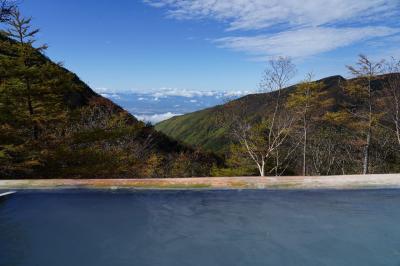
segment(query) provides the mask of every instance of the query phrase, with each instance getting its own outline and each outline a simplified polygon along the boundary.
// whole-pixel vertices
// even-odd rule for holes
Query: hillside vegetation
[[[356,65],[348,67],[354,78],[346,79],[340,76],[332,76],[314,82],[310,74],[303,82],[289,87],[285,86],[295,71],[290,59],[282,58],[271,61],[264,77],[265,83],[264,87],[268,92],[249,95],[212,108],[171,118],[156,125],[156,129],[184,143],[198,147],[210,152],[214,152],[225,158],[226,165],[225,169],[215,169],[214,175],[311,175],[385,173],[398,172],[400,168],[400,70],[400,62],[395,60],[388,62],[372,62],[362,54]]]
[[[43,54],[45,46],[36,45],[35,37],[37,30],[31,28],[30,19],[23,18],[15,9],[8,20],[9,31],[0,33],[0,178],[114,178],[177,177],[210,175],[211,166],[218,162],[215,156],[198,151],[171,139],[162,133],[154,130],[152,126],[139,121],[127,112],[109,100],[97,94],[75,75],[60,65],[53,62]]]
[[[243,119],[250,121],[254,124],[264,119],[272,112],[276,93],[272,92],[264,93],[251,94],[218,106],[179,116],[174,117],[156,124],[155,128],[173,138],[181,141],[187,144],[200,147],[208,151],[223,154],[228,152],[233,141],[229,126],[225,125],[230,122],[223,119],[233,113],[246,115]],[[343,102],[343,96],[340,87],[346,80],[340,76],[332,76],[318,81],[324,83],[324,88],[337,103],[329,109],[337,108]],[[285,99],[295,89],[295,85],[282,90],[282,95]]]
[[[41,45],[36,36],[39,31],[31,26],[31,19],[22,16],[13,1],[4,1],[0,13],[0,23],[5,30],[0,32],[0,178],[157,178],[172,177],[254,175],[328,175],[389,173],[400,172],[400,61],[395,59],[388,61],[375,61],[362,54],[355,64],[346,67],[353,78],[346,79],[340,76],[334,76],[315,81],[311,72],[299,84],[288,86],[296,75],[296,68],[289,57],[280,57],[269,61],[260,84],[263,93],[249,95],[212,108],[173,118],[153,126],[141,122],[117,105],[97,94],[74,74],[45,56],[47,45]]]

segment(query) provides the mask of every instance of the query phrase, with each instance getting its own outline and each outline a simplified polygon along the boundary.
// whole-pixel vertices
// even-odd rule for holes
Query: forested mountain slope
[[[246,116],[242,119],[258,122],[267,116],[273,109],[273,101],[276,93],[273,92],[269,93],[265,93],[251,94],[227,103],[207,109],[196,112],[174,117],[159,123],[155,126],[156,129],[178,140],[191,145],[199,146],[209,151],[218,152],[222,152],[227,151],[228,147],[231,142],[231,137],[228,128],[222,119],[230,115],[229,113],[242,113]],[[345,99],[340,86],[347,80],[340,76],[332,76],[320,80],[324,85],[324,91],[328,92],[330,97],[337,102],[329,108],[337,108]],[[295,85],[282,90],[282,97],[285,98],[295,89]]]
[[[75,75],[60,65],[52,62],[37,49],[32,48],[29,44],[22,44],[1,34],[0,39],[0,178],[82,178],[147,177],[194,176],[209,175],[211,166],[217,161],[214,156],[200,152],[171,139],[162,133],[154,130],[152,126],[144,124],[117,105],[97,94]]]
[[[219,154],[226,159],[227,168],[223,171],[217,170],[216,175],[240,175],[253,174],[268,175],[305,175],[309,173],[317,175],[355,173],[369,173],[395,172],[399,170],[400,130],[400,75],[397,71],[384,74],[362,74],[355,78],[347,80],[340,76],[334,76],[315,81],[307,80],[299,84],[267,93],[252,94],[209,109],[171,118],[156,125],[156,129],[178,140]],[[368,58],[361,56],[360,62],[369,64]],[[362,71],[369,68],[362,66]]]
[[[156,124],[155,128],[173,138],[188,144],[200,147],[208,151],[219,153],[227,152],[232,141],[231,133],[229,129],[230,119],[233,115],[240,115],[242,120],[250,121],[250,123],[255,124],[267,118],[273,111],[276,96],[276,92],[251,94],[229,102],[225,104],[180,116],[174,117]],[[351,79],[347,80],[340,76],[331,76],[314,82],[323,84],[322,90],[327,94],[323,98],[329,98],[332,102],[327,106],[322,107],[318,112],[322,115],[328,112],[333,112],[341,110],[345,106],[352,105],[354,100],[349,97],[344,91],[346,84],[356,81],[356,79]],[[380,75],[372,82],[372,86],[378,91],[382,88],[382,83],[386,83],[387,75]],[[282,102],[295,90],[297,85],[293,85],[281,91]]]

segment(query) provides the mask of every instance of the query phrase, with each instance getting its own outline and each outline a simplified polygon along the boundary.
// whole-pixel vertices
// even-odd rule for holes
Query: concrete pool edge
[[[381,188],[400,188],[400,174],[384,174],[374,175],[354,175],[332,176],[314,176],[266,177],[207,177],[185,178],[147,179],[31,179],[9,180],[0,180],[0,190],[13,189],[66,189],[77,188],[100,189],[120,189],[124,188],[141,189],[358,189]]]

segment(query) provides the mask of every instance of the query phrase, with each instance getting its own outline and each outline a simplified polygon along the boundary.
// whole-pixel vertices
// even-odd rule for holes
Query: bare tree
[[[276,175],[280,175],[279,167],[282,165],[283,160],[287,160],[288,154],[280,155],[280,148],[287,140],[294,120],[285,109],[282,94],[282,90],[285,88],[296,73],[295,67],[289,58],[279,57],[278,59],[269,61],[269,64],[263,75],[263,79],[260,86],[263,92],[268,92],[269,103],[273,108],[268,108],[268,112],[263,120],[259,123],[247,120],[242,116],[237,118],[232,131],[235,138],[241,145],[244,150],[256,165],[258,169],[260,176],[266,176],[266,163],[274,158],[274,165],[270,172],[274,171]]]
[[[392,60],[385,65],[385,73],[387,73],[387,78],[384,86],[385,102],[385,106],[388,112],[388,116],[394,127],[394,132],[396,137],[396,141],[400,149],[400,60],[395,60],[397,59],[392,58]]]
[[[336,151],[338,150],[337,147],[338,144],[332,137],[333,134],[327,130],[320,129],[320,132],[316,133],[314,137],[309,139],[309,149],[311,164],[315,174],[320,175],[329,175],[333,170],[337,157]]]
[[[354,155],[353,147],[351,140],[352,135],[345,129],[342,129],[331,124],[327,120],[322,120],[315,128],[312,133],[309,140],[308,146],[310,165],[310,174],[315,175],[327,175],[351,173],[351,165],[355,165],[357,161]]]
[[[286,154],[284,160],[281,160],[282,154],[280,154],[280,148],[288,136],[282,136],[281,133],[285,132],[289,135],[293,120],[291,115],[284,109],[285,105],[282,98],[282,89],[288,86],[290,81],[296,75],[296,67],[288,57],[280,57],[276,60],[270,60],[269,67],[265,70],[263,80],[260,86],[265,92],[275,92],[275,105],[271,120],[268,138],[269,142],[272,143],[274,139],[278,139],[283,137],[283,142],[278,145],[275,150],[275,176],[279,175],[279,168],[292,152],[291,150]]]

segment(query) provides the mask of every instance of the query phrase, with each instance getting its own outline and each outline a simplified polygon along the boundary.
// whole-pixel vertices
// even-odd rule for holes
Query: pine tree
[[[35,40],[34,38],[39,30],[31,30],[30,19],[23,19],[17,9],[12,14],[12,18],[9,22],[10,28],[6,34],[0,34],[0,121],[1,128],[0,137],[0,157],[10,163],[3,163],[4,167],[8,164],[17,167],[7,168],[9,172],[16,171],[26,171],[41,164],[40,154],[45,154],[50,145],[54,145],[55,131],[58,125],[64,121],[67,110],[63,100],[66,91],[75,89],[71,86],[72,75],[63,70],[59,65],[49,62],[41,53],[47,46],[41,46],[37,48],[32,46]]]
[[[14,74],[19,78],[22,86],[21,96],[26,105],[30,119],[30,122],[32,130],[32,135],[33,139],[37,140],[39,135],[39,128],[34,99],[34,90],[37,83],[40,83],[40,53],[48,47],[44,45],[36,48],[33,45],[35,41],[35,37],[39,30],[40,29],[31,29],[31,18],[23,18],[18,10],[14,10],[11,14],[11,19],[8,23],[10,27],[7,32],[8,37],[12,39],[18,43],[16,63]]]
[[[4,22],[8,21],[12,12],[16,9],[15,2],[11,2],[10,0],[0,0],[0,22]]]

